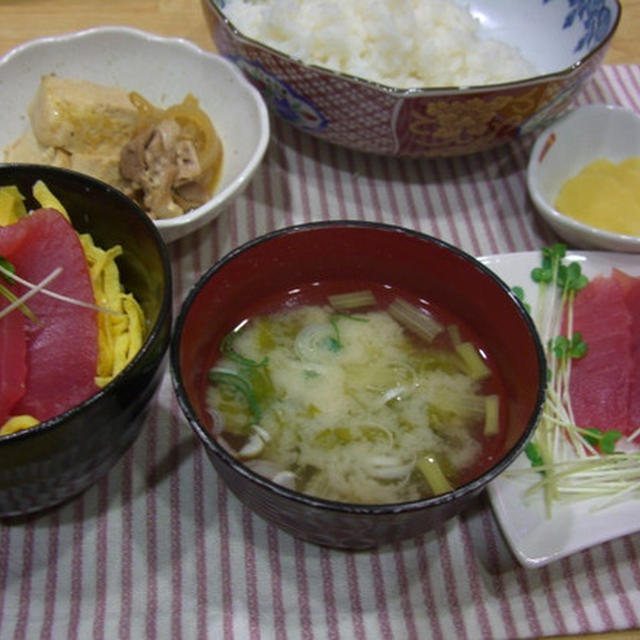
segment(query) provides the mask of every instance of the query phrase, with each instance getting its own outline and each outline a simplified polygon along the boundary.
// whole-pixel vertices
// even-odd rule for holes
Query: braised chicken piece
[[[193,142],[182,137],[180,125],[174,119],[166,119],[140,133],[122,148],[120,162],[120,172],[130,183],[127,189],[129,195],[137,200],[156,218],[167,218],[181,215],[186,208],[192,208],[204,203],[209,197],[204,185],[199,182],[202,172],[196,149]]]
[[[223,145],[208,115],[201,109],[195,96],[188,94],[181,102],[160,109],[137,92],[90,82],[60,77],[51,74],[43,77],[29,110],[31,128],[4,149],[5,162],[28,162],[59,166],[85,173],[110,184],[135,200],[153,219],[172,218],[204,204],[211,196],[223,162]]]

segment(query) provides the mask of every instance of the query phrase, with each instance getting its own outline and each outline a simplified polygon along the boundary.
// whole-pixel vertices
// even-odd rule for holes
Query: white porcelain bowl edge
[[[128,27],[106,26],[31,41],[17,47],[0,59],[0,92],[3,96],[3,126],[0,132],[0,149],[5,147],[25,131],[29,125],[27,111],[42,76],[50,73],[123,87],[140,93],[156,105],[166,106],[181,101],[188,92],[193,93],[210,117],[223,143],[225,155],[221,177],[212,199],[204,205],[180,217],[156,222],[164,241],[173,241],[212,221],[246,187],[262,159],[269,141],[270,129],[268,112],[260,94],[234,65],[220,55],[202,50],[194,44],[181,38],[166,38]]]

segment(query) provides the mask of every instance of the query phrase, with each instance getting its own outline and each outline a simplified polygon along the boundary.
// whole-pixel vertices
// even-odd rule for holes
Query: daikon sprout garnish
[[[0,275],[10,280],[10,284],[14,281],[26,287],[29,290],[20,297],[18,297],[0,283],[0,293],[12,303],[0,310],[0,319],[18,307],[28,317],[36,323],[37,319],[24,303],[29,299],[39,293],[69,304],[94,310],[98,312],[120,316],[125,314],[113,310],[57,293],[45,287],[62,272],[62,267],[57,267],[42,280],[38,283],[33,283],[17,275],[11,264],[5,259],[0,256]]]
[[[0,281],[0,295],[2,296],[12,304],[17,303],[16,306],[12,306],[11,310],[17,307],[24,315],[34,322],[37,322],[37,318],[25,303],[18,300],[18,297]],[[15,281],[15,269],[14,265],[1,255],[0,258],[0,273],[5,281],[11,286]],[[0,318],[10,312],[3,310],[0,314]]]
[[[29,283],[30,288],[26,293],[19,297],[15,296],[8,290],[9,296],[13,298],[12,302],[0,311],[0,319],[7,315],[15,309],[27,310],[24,314],[37,322],[37,318],[29,311],[25,304],[27,301],[37,293],[46,291],[45,287],[50,281],[54,279],[62,272],[62,268],[59,267],[55,269],[38,284]],[[4,269],[0,266],[0,273],[6,275]],[[11,276],[18,281],[22,281],[14,274]]]
[[[542,250],[541,266],[532,270],[531,277],[538,286],[538,298],[532,311],[542,342],[545,346],[549,370],[545,407],[535,433],[524,451],[531,464],[531,469],[540,474],[540,480],[528,489],[527,496],[543,490],[547,515],[551,515],[553,504],[561,499],[602,498],[594,508],[602,508],[628,496],[640,497],[640,451],[633,449],[632,439],[637,433],[627,439],[616,429],[604,431],[576,424],[570,396],[571,362],[588,354],[588,347],[580,333],[573,330],[573,307],[576,295],[589,282],[578,262],[566,262],[566,245],[557,244]]]

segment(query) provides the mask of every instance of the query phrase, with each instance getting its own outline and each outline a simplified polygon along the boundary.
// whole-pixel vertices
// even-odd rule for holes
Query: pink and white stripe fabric
[[[611,541],[537,570],[522,569],[507,549],[485,498],[460,517],[421,537],[371,552],[350,553],[315,547],[288,536],[246,510],[222,485],[180,413],[167,375],[140,438],[117,466],[95,486],[74,501],[44,514],[0,523],[0,639],[96,639],[351,640],[522,638],[640,627],[640,533]],[[533,250],[555,240],[538,218],[526,194],[525,170],[532,137],[496,150],[467,157],[441,160],[401,160],[366,156],[329,146],[274,120],[273,137],[264,162],[247,191],[214,224],[172,245],[176,308],[196,279],[217,259],[236,246],[270,230],[302,222],[331,219],[377,220],[406,226],[445,239],[476,255]],[[640,65],[604,66],[577,99],[577,103],[607,102],[640,112]]]

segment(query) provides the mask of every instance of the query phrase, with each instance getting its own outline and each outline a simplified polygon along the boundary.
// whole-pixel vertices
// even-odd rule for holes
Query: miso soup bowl
[[[182,411],[223,481],[238,498],[257,514],[298,538],[325,546],[350,549],[365,549],[419,535],[465,509],[497,475],[503,472],[522,451],[534,429],[543,404],[546,369],[542,346],[529,315],[507,286],[498,277],[472,257],[441,240],[398,227],[364,222],[339,221],[306,224],[275,231],[241,246],[212,266],[189,292],[178,315],[170,351],[172,379]],[[320,499],[284,487],[252,471],[216,440],[213,420],[206,403],[207,372],[217,357],[221,338],[241,322],[276,300],[289,306],[299,304],[300,291],[364,282],[389,285],[441,306],[463,322],[489,350],[504,385],[504,408],[507,413],[501,447],[478,477],[449,492],[431,498],[392,504],[353,504]]]
[[[96,245],[106,249],[119,243],[124,252],[117,260],[122,284],[140,303],[147,321],[142,344],[136,356],[111,382],[81,403],[61,414],[28,429],[0,437],[0,516],[13,516],[36,512],[64,503],[91,487],[117,463],[137,438],[144,424],[144,418],[165,371],[172,321],[171,274],[167,248],[155,225],[141,209],[117,190],[90,177],[64,169],[35,165],[0,165],[0,186],[15,185],[25,197],[28,210],[39,206],[31,195],[32,185],[42,179],[66,209],[78,233],[90,233]]]

